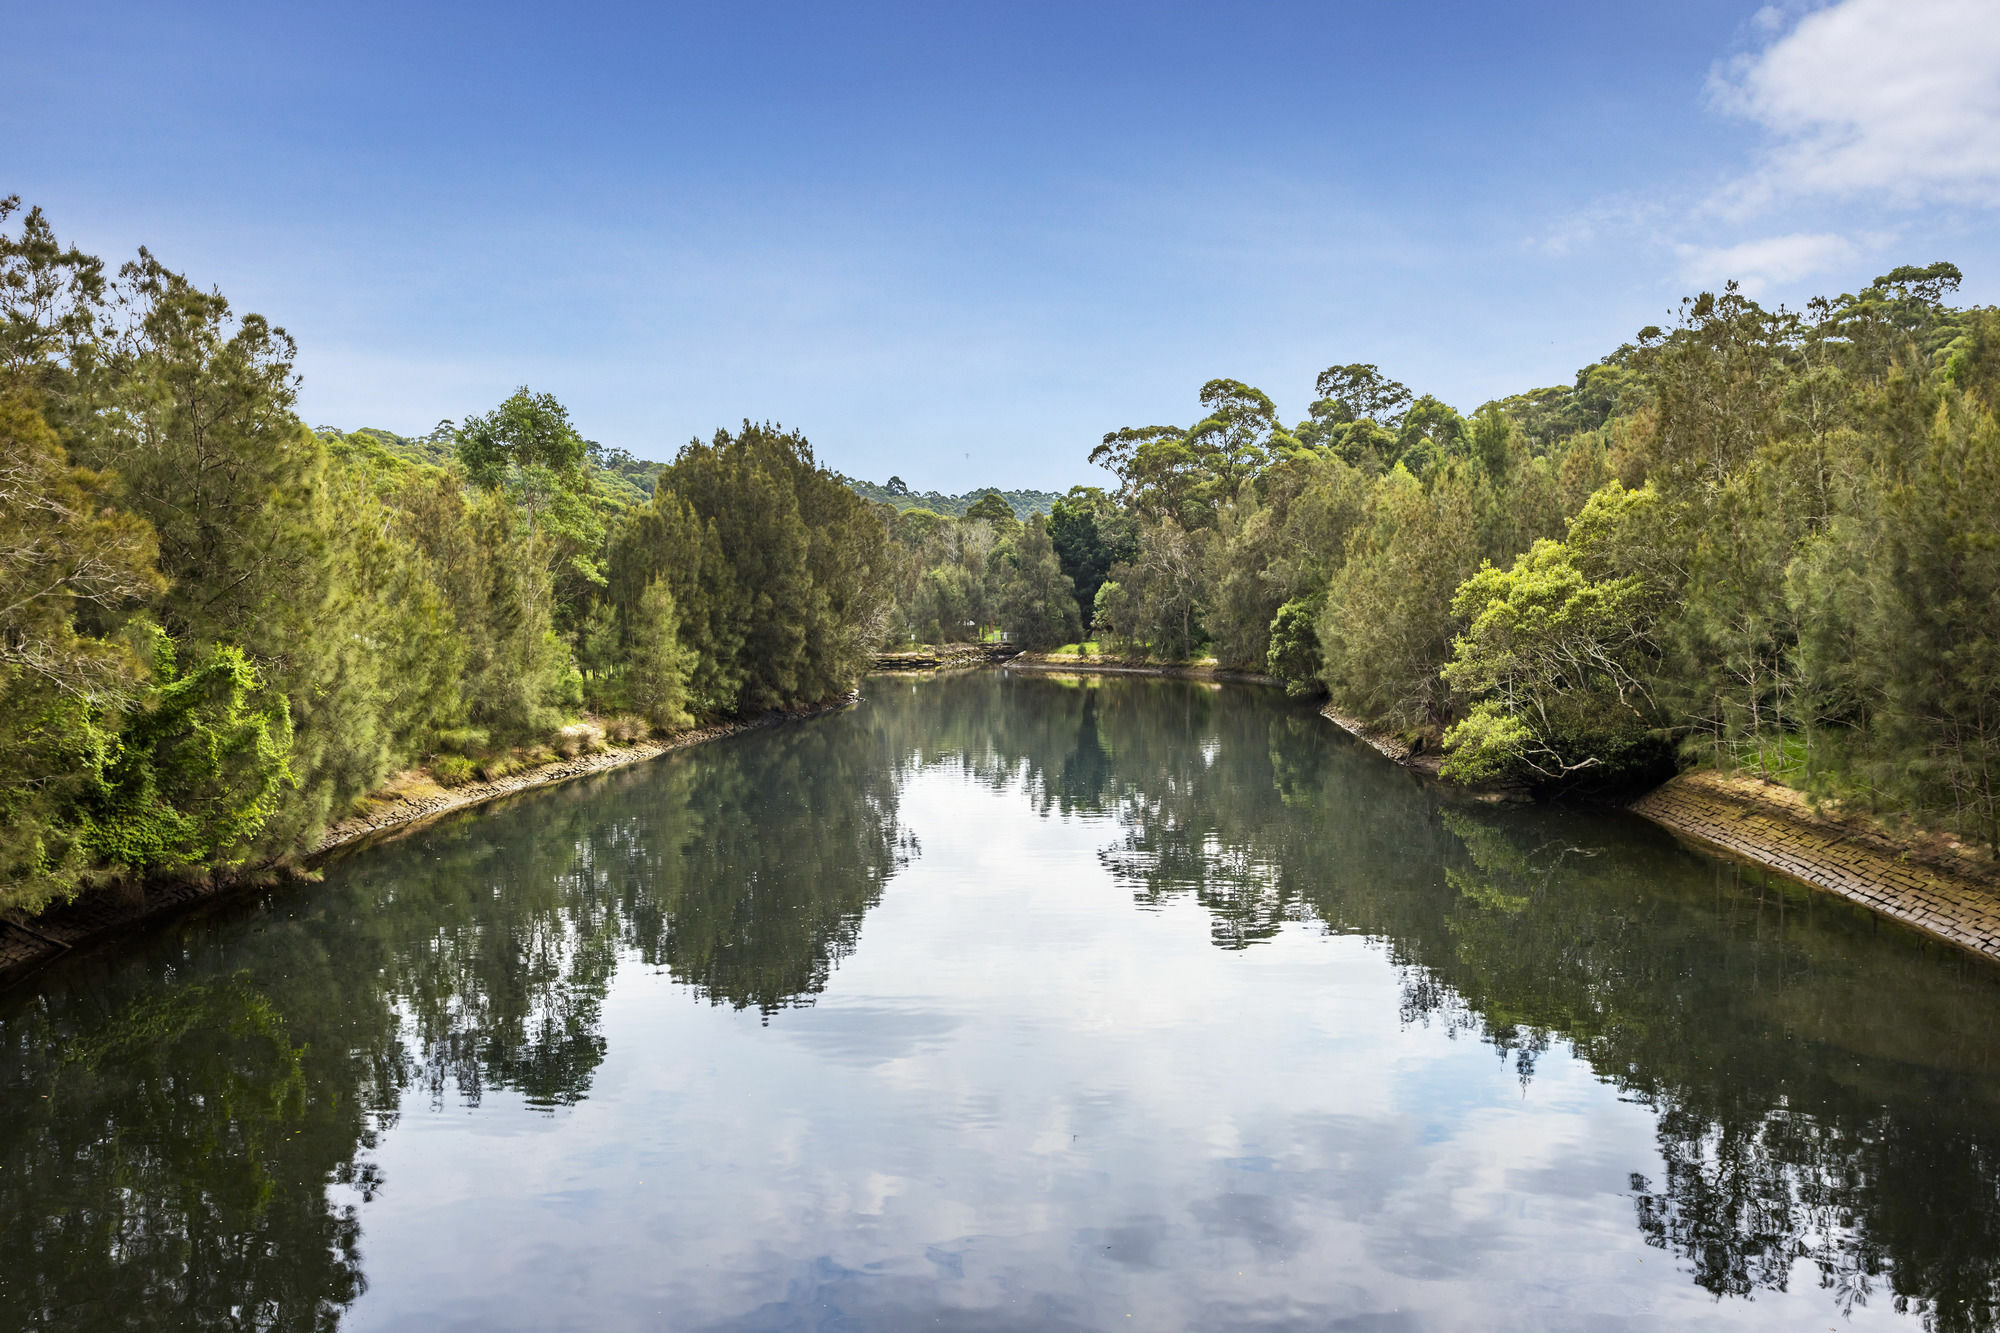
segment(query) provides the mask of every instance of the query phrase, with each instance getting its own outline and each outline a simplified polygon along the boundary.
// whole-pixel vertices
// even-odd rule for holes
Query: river
[[[870,678],[858,709],[743,735],[457,817],[333,861],[321,882],[237,900],[40,971],[0,995],[0,1329],[752,1329],[1993,1329],[2000,1320],[2000,971],[1828,898],[1701,855],[1622,812],[1455,804],[1275,691],[1145,679],[1050,679],[994,671],[937,679]]]

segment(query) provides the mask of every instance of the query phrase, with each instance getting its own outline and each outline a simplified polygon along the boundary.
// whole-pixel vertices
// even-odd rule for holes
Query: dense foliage
[[[1673,329],[1650,328],[1566,385],[1491,402],[1468,417],[1357,362],[1323,371],[1305,419],[1287,426],[1265,392],[1233,379],[1202,386],[1198,421],[1110,431],[1093,454],[1118,487],[940,497],[855,482],[820,467],[802,435],[747,421],[656,465],[585,439],[554,396],[529,390],[419,437],[306,428],[295,415],[294,345],[283,330],[196,286],[145,251],[113,274],[10,199],[0,210],[0,509],[0,907],[34,911],[95,882],[287,862],[390,772],[420,761],[446,781],[550,740],[587,709],[626,735],[840,695],[882,645],[989,638],[1262,670],[1445,757],[1448,778],[1542,785],[1626,779],[1689,760],[1741,766],[2000,842],[2000,311],[1951,307],[1954,267],[1906,268],[1801,312],[1763,309],[1734,288],[1686,301]]]
[[[1358,363],[1324,371],[1307,419],[1287,428],[1264,393],[1230,379],[1204,385],[1198,423],[1111,431],[1091,456],[1116,473],[1124,549],[1093,599],[1097,634],[1129,652],[1176,660],[1206,651],[1226,665],[1266,670],[1422,747],[1445,747],[1447,777],[1544,785],[1637,776],[1676,759],[1752,766],[1797,785],[1921,817],[2000,846],[2000,310],[1948,306],[1959,272],[1943,264],[1893,271],[1858,293],[1814,302],[1803,312],[1764,309],[1733,287],[1685,301],[1673,329],[1650,328],[1566,385],[1488,403],[1469,418]],[[1065,560],[1082,583],[1087,560]]]
[[[583,439],[556,398],[524,388],[494,408],[413,440],[378,431],[311,431],[295,415],[294,345],[284,331],[176,274],[144,250],[116,272],[58,239],[46,216],[6,199],[0,209],[0,531],[0,909],[35,911],[97,882],[287,863],[394,770],[425,760],[439,777],[466,776],[516,749],[544,746],[585,707],[640,729],[825,699],[849,690],[883,630],[886,532],[874,509],[816,463],[803,437],[747,424],[660,467]]]

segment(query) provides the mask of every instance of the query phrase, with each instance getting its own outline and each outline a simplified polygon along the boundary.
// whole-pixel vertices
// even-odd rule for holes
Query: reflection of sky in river
[[[1789,1291],[1716,1302],[1635,1229],[1630,1174],[1660,1172],[1652,1111],[1625,1101],[1558,1045],[1525,1084],[1486,1041],[1398,1018],[1402,979],[1376,943],[1296,925],[1248,951],[1215,948],[1207,910],[1184,896],[1140,912],[1098,857],[1119,831],[1111,819],[1040,818],[1015,791],[997,792],[944,765],[912,774],[899,811],[923,852],[893,880],[815,1005],[770,1014],[713,1005],[628,955],[602,1009],[606,1057],[582,1103],[543,1114],[494,1089],[479,1106],[407,1104],[375,1155],[391,1185],[361,1208],[367,1292],[343,1322],[348,1327],[787,1329],[941,1327],[963,1329],[1132,1328],[1493,1329],[1874,1326],[1895,1321],[1885,1298],[1841,1321],[1803,1263]]]

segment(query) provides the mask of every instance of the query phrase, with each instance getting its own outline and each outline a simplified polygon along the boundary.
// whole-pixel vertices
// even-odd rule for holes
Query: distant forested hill
[[[323,426],[315,429],[334,454],[348,460],[395,468],[400,463],[444,468],[452,458],[452,438],[447,424],[425,436],[404,437],[380,428],[364,427],[349,431]],[[842,476],[844,483],[865,499],[892,504],[899,510],[920,508],[958,519],[985,495],[998,494],[1021,520],[1034,513],[1048,514],[1060,494],[1033,490],[1002,490],[996,487],[978,488],[959,495],[911,491],[898,476],[884,484]],[[631,504],[645,503],[664,464],[641,460],[623,450],[590,443],[590,453],[596,468],[593,487],[607,498]]]
[[[330,451],[342,459],[393,469],[401,463],[442,468],[452,459],[452,436],[448,424],[422,437],[404,437],[380,428],[365,427],[345,432],[333,427],[316,427],[316,433],[326,442]],[[632,505],[647,502],[663,464],[641,460],[623,450],[586,442],[593,465],[592,489],[605,498]]]
[[[953,518],[962,518],[968,509],[986,495],[997,494],[1011,507],[1016,517],[1024,520],[1033,513],[1049,513],[1060,493],[1031,490],[1003,490],[993,487],[975,489],[960,495],[948,495],[933,491],[918,492],[910,490],[900,477],[892,476],[885,485],[843,476],[842,480],[857,493],[872,501],[892,504],[899,510],[921,508]]]

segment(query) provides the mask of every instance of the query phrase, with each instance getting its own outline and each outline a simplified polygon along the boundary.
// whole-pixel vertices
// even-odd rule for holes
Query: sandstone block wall
[[[1843,897],[1981,955],[2000,960],[2000,893],[1989,885],[1923,864],[1861,840],[1837,821],[1815,816],[1793,792],[1760,793],[1709,772],[1682,774],[1633,803],[1632,809],[1686,838],[1719,849]]]

